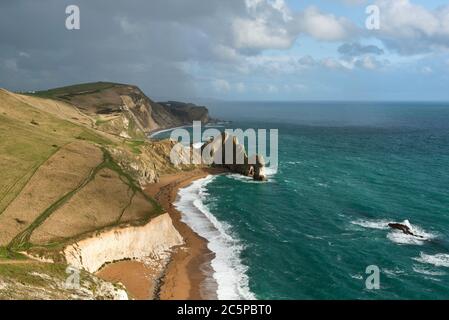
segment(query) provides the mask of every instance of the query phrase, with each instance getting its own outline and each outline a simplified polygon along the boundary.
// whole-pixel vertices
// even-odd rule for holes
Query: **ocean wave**
[[[416,261],[426,264],[431,264],[437,267],[448,267],[449,269],[449,254],[441,254],[443,253],[433,255],[429,255],[421,252],[420,257],[416,258],[413,259]]]
[[[269,177],[276,175],[278,171],[278,167],[266,167],[265,170],[266,175]]]
[[[398,244],[411,245],[423,245],[426,241],[434,239],[438,236],[437,235],[426,231],[420,227],[416,225],[411,224],[407,219],[401,223],[409,228],[412,233],[417,236],[406,234],[399,230],[394,230],[389,227],[389,223],[395,223],[394,221],[382,219],[383,220],[363,220],[359,219],[350,223],[361,226],[367,228],[382,230],[392,230],[387,234],[387,238],[391,241]]]
[[[405,271],[398,268],[393,269],[389,269],[385,268],[381,271],[391,278],[395,278],[397,277],[405,274]]]
[[[284,163],[287,165],[298,165],[304,163],[301,161],[288,161]]]
[[[361,280],[365,279],[363,277],[363,275],[359,274],[350,274],[350,277],[357,280]]]
[[[185,125],[183,126],[182,126],[171,128],[161,130],[157,131],[154,132],[149,135],[149,138],[156,139],[160,134],[176,130],[177,129],[188,128],[192,126],[190,125]]]
[[[360,220],[353,221],[350,223],[366,228],[384,230],[388,230],[389,228],[388,224],[392,222],[391,221],[385,220],[366,220],[358,219]]]
[[[220,221],[212,214],[207,206],[203,204],[203,200],[207,195],[206,186],[216,178],[213,176],[209,176],[205,178],[195,181],[189,186],[179,190],[177,201],[175,203],[176,208],[182,213],[182,221],[189,225],[196,233],[208,240],[208,248],[215,253],[215,257],[211,263],[214,272],[213,276],[218,285],[217,291],[217,295],[220,300],[227,299],[231,300],[238,299],[256,299],[255,295],[250,291],[249,284],[249,280],[246,274],[248,267],[242,264],[240,257],[241,252],[244,248],[243,244],[232,234],[231,228],[227,223]]]
[[[430,269],[420,266],[415,265],[414,264],[413,269],[416,273],[418,273],[429,276],[443,276],[447,274],[446,272],[440,271],[434,271]]]
[[[396,230],[392,230],[387,236],[390,240],[394,242],[399,244],[414,245],[423,245],[427,241],[436,238],[436,235],[428,232],[423,229],[419,226],[413,225],[407,220],[406,220],[400,224],[402,224],[407,226],[413,234],[417,235],[418,237],[411,235],[404,234],[402,231]]]

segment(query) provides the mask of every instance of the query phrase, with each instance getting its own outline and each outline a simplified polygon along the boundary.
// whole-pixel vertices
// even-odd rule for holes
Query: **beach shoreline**
[[[224,169],[214,168],[201,168],[162,176],[158,182],[147,186],[143,191],[155,199],[169,215],[175,228],[181,235],[184,240],[184,245],[173,248],[167,261],[155,266],[150,266],[144,261],[121,261],[107,265],[96,274],[102,279],[114,282],[120,282],[125,286],[132,298],[140,300],[158,299],[163,300],[217,300],[217,284],[214,278],[211,262],[216,255],[208,249],[208,241],[196,233],[186,224],[182,220],[182,214],[176,208],[174,204],[177,199],[179,189],[187,187],[195,181],[209,176],[224,173]]]
[[[211,263],[215,256],[213,252],[208,249],[208,241],[196,233],[186,224],[182,220],[182,214],[175,208],[174,203],[178,196],[179,189],[189,186],[195,181],[206,177],[210,175],[214,175],[226,172],[222,169],[204,168],[161,177],[160,182],[148,186],[145,190],[148,194],[156,199],[170,215],[174,225],[185,241],[184,245],[174,249],[169,262],[165,269],[160,281],[160,286],[156,297],[162,300],[204,300],[217,299],[217,284],[213,277],[213,271]]]

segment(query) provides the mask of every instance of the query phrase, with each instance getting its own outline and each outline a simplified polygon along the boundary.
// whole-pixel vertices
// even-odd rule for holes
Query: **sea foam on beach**
[[[213,276],[218,285],[217,293],[218,299],[222,300],[227,299],[256,299],[255,295],[249,290],[248,278],[246,274],[247,266],[243,265],[240,258],[240,254],[243,249],[243,245],[237,238],[233,236],[229,225],[216,219],[216,218],[210,211],[203,201],[208,195],[205,187],[216,178],[213,176],[209,176],[205,178],[195,181],[189,186],[179,190],[178,198],[174,205],[182,214],[182,221],[188,225],[194,231],[208,241],[208,248],[216,255],[211,264],[214,271]]]

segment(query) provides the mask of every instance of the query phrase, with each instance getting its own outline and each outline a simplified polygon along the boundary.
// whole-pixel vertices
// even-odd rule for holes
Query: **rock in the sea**
[[[265,161],[262,155],[257,155],[256,158],[256,164],[254,167],[254,179],[258,181],[263,181],[267,180],[265,169]]]
[[[226,168],[231,172],[254,178],[254,180],[261,181],[266,181],[265,164],[264,156],[258,155],[254,155],[248,158],[244,145],[238,142],[237,137],[229,135],[229,134],[225,132],[221,134],[221,138],[217,137],[208,142],[203,145],[202,150],[208,157],[209,155],[212,165]]]

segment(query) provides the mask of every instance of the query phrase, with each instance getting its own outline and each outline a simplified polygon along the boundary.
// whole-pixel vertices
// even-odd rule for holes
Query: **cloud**
[[[322,13],[317,7],[310,7],[298,15],[296,19],[300,31],[316,39],[326,41],[338,41],[347,39],[355,35],[358,31],[356,26],[346,18],[340,17],[336,17],[335,15]]]
[[[213,81],[213,84],[214,90],[218,92],[219,93],[227,93],[231,90],[231,86],[229,82],[227,80],[221,79],[217,79]]]
[[[148,95],[182,99],[215,93],[219,96],[232,92],[249,95],[258,84],[267,94],[272,83],[281,93],[284,87],[282,82],[289,78],[289,83],[305,83],[312,88],[307,80],[312,79],[320,86],[322,77],[329,75],[329,81],[335,81],[338,71],[344,77],[348,71],[361,69],[370,71],[383,69],[392,50],[406,55],[449,51],[449,5],[432,10],[413,4],[407,0],[378,0],[377,4],[381,9],[381,31],[364,31],[349,19],[326,11],[326,7],[350,10],[339,1],[338,5],[328,5],[326,1],[320,3],[321,7],[302,5],[300,10],[284,0],[134,0],[118,2],[113,5],[107,0],[49,0],[41,1],[17,0],[0,2],[0,85],[13,90],[27,90],[42,89],[75,83],[100,80],[132,83],[140,86]],[[65,30],[65,8],[66,4],[77,4],[81,11],[81,28],[78,32]],[[428,62],[413,67],[415,71],[428,64],[436,75],[440,68]],[[373,37],[381,40],[382,46],[366,45]],[[359,11],[363,15],[363,8],[350,8]]]
[[[171,0],[157,1],[135,0],[111,4],[106,0],[74,0],[69,3],[79,5],[81,16],[81,30],[69,31],[65,28],[65,7],[68,1],[50,0],[40,3],[33,1],[18,0],[0,2],[0,83],[13,90],[26,90],[43,89],[80,82],[104,80],[135,83],[150,95],[159,95],[177,97],[197,95],[199,89],[195,82],[199,68],[209,68],[211,73],[216,69],[229,70],[256,68],[269,69],[300,69],[304,63],[289,59],[285,62],[267,61],[269,66],[265,68],[255,59],[248,68],[244,64],[253,57],[261,56],[264,51],[269,49],[284,50],[294,45],[298,37],[304,34],[316,36],[318,40],[332,41],[349,35],[349,25],[345,19],[323,13],[314,7],[301,12],[293,12],[284,0],[188,0]],[[314,30],[315,23],[322,23],[329,29],[324,34]],[[208,78],[223,78],[215,74],[210,74]],[[13,74],[14,67],[22,72]],[[18,19],[22,23],[17,26]]]
[[[282,26],[271,26],[264,20],[258,18],[254,20],[246,19],[236,19],[233,24],[233,28],[235,40],[234,42],[236,47],[240,49],[254,49],[258,50],[271,49],[286,49],[292,46],[295,39],[295,36],[290,33]]]
[[[380,55],[384,54],[384,50],[383,50],[378,47],[374,45],[363,45],[357,42],[352,42],[354,43],[345,43],[341,45],[338,49],[339,53],[345,56],[352,57],[360,56],[369,54],[376,55]]]
[[[255,50],[274,49],[286,49],[291,47],[299,36],[303,34],[310,36],[320,41],[336,41],[348,39],[359,32],[357,26],[345,18],[321,12],[317,7],[311,6],[301,12],[293,14],[288,8],[283,0],[270,1],[262,0],[246,0],[247,10],[249,16],[245,18],[236,18],[232,25],[234,36],[235,46],[240,49],[251,49]]]
[[[449,49],[449,5],[442,6],[433,10],[430,10],[422,6],[411,3],[409,0],[378,0],[376,3],[380,10],[380,30],[376,31],[375,35],[382,40],[387,47],[404,55],[431,52],[435,50]]]
[[[356,6],[364,4],[368,1],[366,0],[337,0],[340,1],[347,5]]]
[[[241,83],[237,83],[236,86],[236,91],[240,93],[242,93],[246,91],[246,85],[244,83],[240,82]]]

